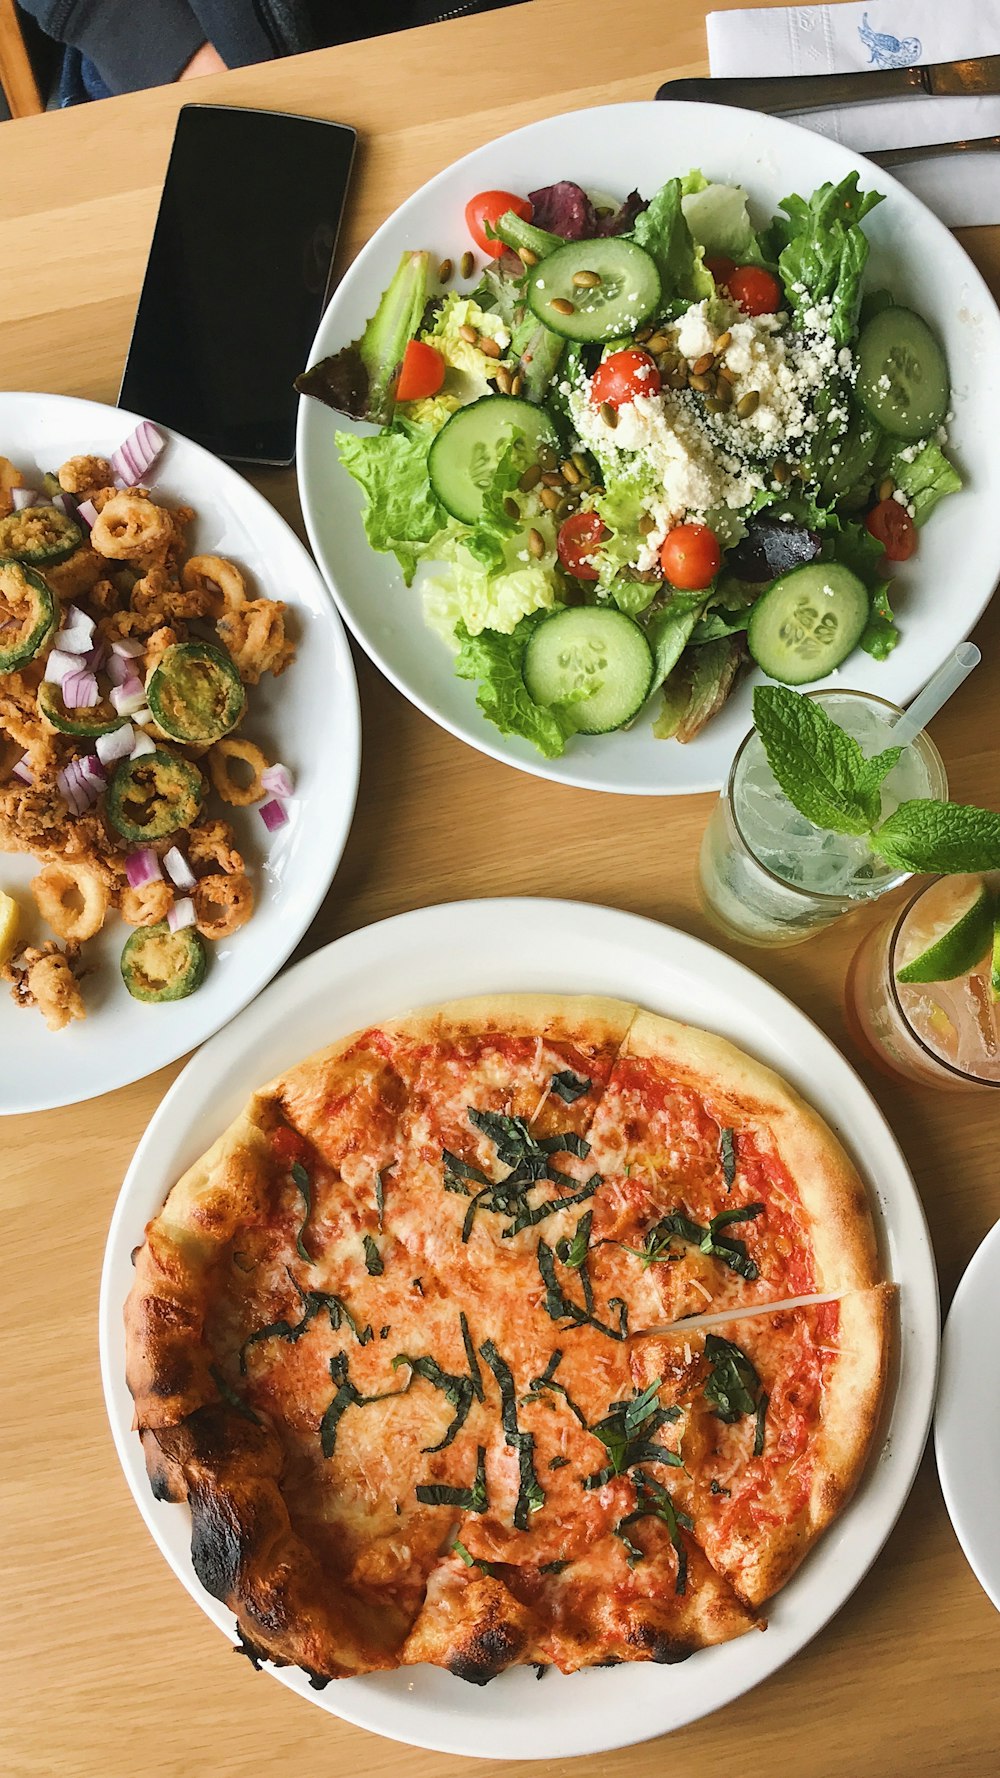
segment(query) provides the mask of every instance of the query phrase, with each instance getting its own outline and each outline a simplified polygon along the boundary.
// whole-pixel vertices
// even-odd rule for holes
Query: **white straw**
[[[956,648],[893,726],[892,745],[908,746],[939,711],[981,660],[981,651],[975,644],[966,643]]]

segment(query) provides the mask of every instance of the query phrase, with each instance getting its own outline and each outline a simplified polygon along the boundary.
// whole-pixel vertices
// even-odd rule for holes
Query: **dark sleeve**
[[[206,39],[206,32],[185,0],[82,0],[18,0],[23,10],[31,14],[47,36],[76,48],[97,67],[106,84],[115,94],[173,82]]]

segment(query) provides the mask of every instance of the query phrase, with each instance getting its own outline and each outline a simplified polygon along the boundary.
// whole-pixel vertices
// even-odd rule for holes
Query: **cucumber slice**
[[[923,319],[908,309],[892,306],[877,313],[862,331],[858,345],[856,394],[871,415],[890,435],[913,441],[924,437],[940,424],[948,407],[950,384],[946,361],[939,343]]]
[[[528,276],[525,287],[527,302],[537,317],[551,330],[573,341],[601,342],[628,337],[658,308],[661,300],[660,276],[653,258],[637,245],[621,236],[570,243],[550,254]],[[574,279],[587,272],[600,280],[593,285],[576,283]]]
[[[605,733],[620,728],[639,712],[652,687],[654,666],[652,653],[644,632],[629,616],[610,608],[576,607],[559,611],[540,623],[528,642],[523,667],[524,681],[533,701],[544,706],[567,705],[576,729],[585,734]]]
[[[838,563],[806,565],[779,578],[758,600],[751,614],[746,637],[751,656],[769,677],[784,684],[798,685],[827,677],[852,651],[864,631],[869,615],[869,593],[860,579]]]
[[[558,436],[548,414],[536,404],[513,396],[487,396],[458,410],[446,423],[431,445],[428,456],[428,472],[431,485],[440,502],[453,517],[473,525],[483,516],[483,495],[490,484],[502,455],[514,438],[523,438],[534,451],[545,445],[557,450]]]

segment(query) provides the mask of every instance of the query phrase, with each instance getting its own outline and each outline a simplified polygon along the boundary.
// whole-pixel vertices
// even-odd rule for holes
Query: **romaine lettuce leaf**
[[[419,329],[426,304],[429,252],[406,252],[361,338],[308,368],[295,382],[296,389],[353,418],[384,425],[393,418],[396,385],[406,347]]]
[[[471,296],[452,291],[445,298],[434,319],[432,326],[421,333],[420,338],[440,352],[450,370],[456,371],[474,379],[480,393],[485,393],[487,380],[496,375],[496,361],[462,336],[461,327],[471,327],[479,335],[493,339],[505,349],[510,341],[510,331],[498,311],[483,309]]]
[[[366,497],[363,519],[369,543],[377,551],[390,551],[397,556],[406,584],[411,583],[417,562],[448,520],[431,488],[427,468],[427,455],[434,433],[400,418],[376,436],[363,437],[338,432],[335,441],[343,467],[361,485]]]
[[[423,610],[427,624],[454,651],[461,633],[474,637],[488,630],[503,635],[512,633],[524,617],[553,608],[558,598],[554,576],[537,562],[491,575],[457,549],[452,560],[422,583]]]
[[[914,455],[909,455],[913,447],[904,447],[889,460],[888,473],[898,488],[906,494],[908,503],[912,507],[914,522],[919,526],[923,525],[944,497],[960,490],[963,484],[958,472],[935,441],[929,441]]]
[[[839,346],[847,345],[856,337],[861,303],[861,282],[870,249],[860,224],[868,212],[882,200],[882,194],[858,190],[858,172],[851,172],[839,185],[823,184],[807,202],[795,194],[783,200],[781,207],[788,219],[776,218],[772,231],[785,242],[777,259],[787,302],[798,321],[816,303],[831,304],[830,332]]]
[[[673,179],[665,184],[637,218],[628,236],[654,259],[660,274],[663,298],[683,297],[695,302],[715,295],[714,281],[703,263],[703,249],[695,245],[683,213],[681,181]]]
[[[473,637],[461,623],[456,631],[460,649],[454,666],[457,676],[479,682],[475,700],[483,713],[503,734],[516,735],[530,742],[547,758],[558,758],[564,751],[566,741],[574,731],[571,718],[566,710],[540,706],[530,697],[524,682],[522,668],[525,650],[535,627],[544,619],[539,615],[524,617],[509,636],[488,629]]]
[[[762,262],[763,254],[748,212],[748,193],[740,186],[709,182],[695,169],[682,182],[682,211],[694,241],[708,256],[725,255],[741,264]]]

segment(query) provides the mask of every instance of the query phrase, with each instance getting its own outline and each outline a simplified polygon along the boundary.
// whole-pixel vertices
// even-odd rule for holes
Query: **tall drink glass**
[[[992,999],[989,983],[990,958],[985,955],[969,973],[953,980],[922,984],[899,983],[896,974],[959,920],[980,889],[981,879],[959,875],[935,878],[920,889],[904,908],[876,926],[864,939],[849,968],[846,987],[846,1008],[849,1027],[856,1042],[875,1062],[921,1084],[954,1090],[977,1088],[1000,1089],[1000,1004]]]
[[[706,829],[700,854],[700,885],[703,904],[710,919],[729,936],[747,945],[786,946],[804,941],[861,902],[873,900],[907,880],[908,874],[879,860],[863,837],[838,834],[817,827],[796,810],[778,787],[756,728],[739,747],[728,781]],[[833,720],[855,738],[867,758],[892,745],[892,726],[902,713],[899,707],[870,694],[845,689],[810,693]],[[921,732],[907,748],[882,785],[882,818],[905,801],[916,798],[947,799],[948,789],[944,763],[926,732]]]

